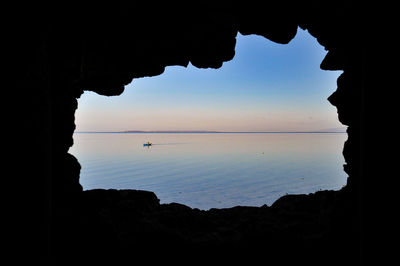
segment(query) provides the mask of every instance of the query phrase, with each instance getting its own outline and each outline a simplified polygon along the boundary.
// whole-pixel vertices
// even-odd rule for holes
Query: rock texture
[[[94,3],[70,1],[66,4],[32,4],[11,7],[9,11],[13,16],[12,28],[7,31],[7,52],[12,58],[5,63],[11,71],[12,91],[17,92],[19,124],[15,127],[18,132],[29,132],[29,138],[25,134],[18,140],[24,155],[23,167],[18,167],[18,184],[24,196],[15,201],[21,216],[22,225],[15,230],[29,255],[14,258],[30,258],[31,264],[38,261],[51,265],[74,265],[81,262],[91,265],[136,263],[141,258],[151,261],[160,259],[185,264],[219,262],[255,262],[260,260],[283,263],[334,264],[343,262],[357,264],[360,260],[360,203],[363,199],[364,166],[363,162],[364,80],[363,74],[364,54],[359,35],[362,18],[356,16],[359,6],[347,1],[302,1],[197,1],[184,4],[168,1],[155,4],[145,1]],[[295,35],[298,27],[306,29],[329,51],[320,67],[325,70],[344,70],[337,83],[338,89],[328,100],[337,107],[340,122],[348,126],[348,137],[343,152],[346,163],[344,169],[349,176],[347,186],[338,192],[324,191],[309,195],[285,196],[268,208],[237,207],[229,209],[201,211],[178,204],[160,205],[152,192],[103,190],[83,191],[79,183],[80,163],[67,151],[73,144],[74,116],[78,99],[85,90],[108,96],[120,95],[127,84],[137,78],[162,74],[166,66],[175,65],[187,66],[189,62],[198,68],[218,68],[234,57],[236,34],[258,34],[278,43],[287,44]]]

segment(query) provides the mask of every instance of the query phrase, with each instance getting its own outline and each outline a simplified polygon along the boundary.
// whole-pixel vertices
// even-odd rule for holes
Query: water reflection
[[[264,204],[270,204],[285,193],[310,193],[322,189],[340,189],[346,182],[346,176],[343,170],[344,161],[342,154],[343,144],[348,135],[342,133],[286,134],[219,134],[214,133],[184,134],[154,134],[74,134],[75,145],[69,151],[76,156],[82,165],[80,181],[84,189],[105,188],[128,188],[154,191],[162,203],[177,202],[202,209],[230,207],[238,205],[260,206]],[[152,146],[142,146],[148,141],[152,142]]]

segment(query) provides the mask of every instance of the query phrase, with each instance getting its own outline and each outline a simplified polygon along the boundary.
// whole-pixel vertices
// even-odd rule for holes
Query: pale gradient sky
[[[296,36],[288,45],[279,45],[257,35],[243,36],[238,34],[234,58],[219,69],[197,69],[190,64],[187,68],[176,66],[167,67],[164,73],[155,77],[136,79],[125,87],[125,92],[120,96],[107,97],[98,95],[92,92],[85,92],[78,101],[79,105],[76,115],[76,131],[112,131],[135,130],[205,130],[228,131],[312,131],[342,127],[337,117],[336,108],[326,100],[336,89],[336,80],[342,71],[321,71],[319,66],[326,52],[308,32],[299,29]]]

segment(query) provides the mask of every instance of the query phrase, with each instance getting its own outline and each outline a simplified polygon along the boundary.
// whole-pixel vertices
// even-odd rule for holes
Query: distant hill
[[[121,131],[124,133],[221,133],[217,131],[212,131],[194,130],[195,131],[187,130],[169,130],[165,131],[163,130],[147,131],[133,130],[130,130],[126,131]]]

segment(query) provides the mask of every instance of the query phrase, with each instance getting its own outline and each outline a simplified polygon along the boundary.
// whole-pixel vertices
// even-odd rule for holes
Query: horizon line
[[[332,131],[327,130],[327,131],[323,130],[311,131],[219,131],[197,130],[145,130],[125,130],[123,131],[76,131],[73,133],[118,133],[122,134],[137,133],[347,133],[344,129],[344,131]]]

